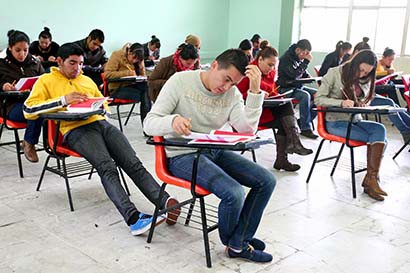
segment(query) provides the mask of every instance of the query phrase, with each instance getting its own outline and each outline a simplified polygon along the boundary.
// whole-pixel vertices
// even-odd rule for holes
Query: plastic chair
[[[355,174],[363,171],[368,170],[366,168],[357,170],[355,170],[354,161],[354,153],[353,149],[357,147],[366,146],[365,142],[350,140],[348,135],[347,138],[334,135],[330,134],[326,129],[325,120],[325,112],[322,112],[327,108],[321,107],[317,107],[318,112],[317,119],[318,117],[317,126],[317,130],[322,139],[319,146],[307,178],[306,183],[309,183],[314,168],[317,163],[326,161],[336,159],[331,172],[329,176],[333,176],[343,150],[345,146],[350,147],[351,172],[352,188],[352,192],[353,198],[356,198],[356,191]],[[333,142],[338,142],[342,144],[339,151],[337,155],[319,159],[318,158],[323,145],[326,140]]]
[[[126,126],[130,118],[133,114],[133,111],[136,103],[139,103],[139,101],[133,100],[120,99],[116,98],[112,98],[109,103],[109,106],[115,106],[116,108],[116,118],[118,119],[120,131],[122,132],[123,130],[122,122],[121,117],[120,107],[124,105],[132,105],[127,115],[126,122],[125,120],[124,126]],[[101,73],[101,77],[103,81],[103,95],[106,97],[110,97],[109,91],[108,88],[109,79],[105,79],[104,73]]]
[[[405,74],[401,76],[404,86],[404,97],[406,101],[407,105],[407,108],[410,109],[410,74]],[[401,147],[395,154],[393,157],[394,160],[406,147],[406,146],[410,144],[410,142],[405,142]],[[410,153],[410,150],[409,151]]]
[[[209,241],[208,234],[212,231],[218,229],[217,216],[213,215],[217,212],[217,207],[208,204],[207,206],[212,208],[210,211],[215,213],[210,215],[207,211],[204,198],[211,193],[194,183],[174,176],[168,171],[167,160],[165,150],[165,146],[160,144],[164,142],[164,137],[154,136],[153,139],[155,146],[155,169],[158,177],[162,182],[159,200],[162,200],[167,184],[171,185],[192,191],[191,192],[192,197],[182,202],[175,206],[161,210],[159,206],[156,206],[153,217],[154,217],[147,240],[148,243],[151,243],[155,227],[157,217],[171,210],[178,208],[183,208],[184,206],[189,204],[189,208],[186,214],[185,226],[189,226],[191,222],[191,218],[195,217],[200,220],[192,220],[193,223],[197,223],[200,227],[195,229],[202,229],[204,243],[207,267],[212,267],[209,245]],[[195,215],[195,203],[197,199],[199,199],[200,205],[200,216]],[[197,166],[194,167],[193,177],[197,176],[195,171]],[[208,226],[209,222],[213,225]],[[178,218],[184,218],[182,215]]]
[[[12,141],[0,143],[0,147],[1,146],[15,145],[19,172],[20,177],[22,178],[24,177],[22,164],[21,155],[24,153],[21,149],[21,141],[17,130],[26,129],[27,125],[27,123],[23,122],[17,122],[11,121],[7,118],[6,107],[8,98],[6,97],[3,98],[1,98],[0,105],[1,112],[0,115],[0,140],[3,132],[4,127],[5,128],[14,132],[14,141]]]
[[[69,178],[80,177],[78,176],[88,175],[89,180],[95,171],[91,164],[86,160],[79,161],[67,164],[66,159],[70,157],[82,158],[82,156],[67,146],[63,144],[63,137],[59,130],[59,126],[57,126],[55,121],[51,120],[44,121],[43,136],[45,149],[48,154],[48,156],[45,162],[36,190],[39,192],[44,176],[46,170],[58,175],[64,178],[66,187],[70,210],[74,212],[74,208],[71,193],[69,182]],[[128,187],[124,176],[120,168],[118,168],[127,194],[130,195]],[[57,166],[49,166],[49,162],[51,158],[56,158]]]

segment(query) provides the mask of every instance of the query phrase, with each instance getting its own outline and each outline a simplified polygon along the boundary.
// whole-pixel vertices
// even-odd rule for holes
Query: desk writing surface
[[[329,107],[318,110],[319,109],[315,109],[316,111],[325,112],[349,113],[354,114],[388,114],[402,112],[404,112],[408,109],[404,108],[397,108],[389,106],[385,106],[381,105],[383,106],[377,106],[355,107],[348,108],[336,107]]]
[[[40,114],[40,117],[45,119],[54,120],[73,121],[86,119],[93,115],[102,114],[106,113],[104,109],[93,110],[95,111],[78,113],[74,112],[63,111],[51,113],[46,113]]]
[[[265,99],[263,103],[263,107],[267,107],[267,108],[271,107],[275,107],[288,103],[292,102],[293,98],[278,98],[276,99]]]
[[[322,77],[312,77],[308,78],[304,78],[296,79],[288,81],[288,83],[293,84],[301,83],[302,84],[310,83],[315,82],[321,81]]]
[[[227,150],[240,151],[252,149],[256,149],[263,145],[273,143],[273,139],[257,139],[250,141],[238,143],[234,145],[218,144],[189,144],[190,139],[178,138],[170,138],[164,139],[164,142],[156,142],[151,138],[149,138],[146,143],[150,145],[159,145],[177,147],[181,147],[199,149],[223,149]]]
[[[0,97],[5,98],[26,98],[30,95],[30,91],[0,91]]]

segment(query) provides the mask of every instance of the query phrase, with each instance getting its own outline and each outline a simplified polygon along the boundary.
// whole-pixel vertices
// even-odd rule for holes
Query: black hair
[[[15,45],[16,43],[21,42],[26,42],[29,44],[30,44],[30,40],[28,36],[24,32],[16,30],[9,30],[7,34],[8,38],[8,45],[11,47]]]
[[[310,41],[306,39],[303,39],[299,40],[296,44],[296,48],[298,48],[302,50],[306,50],[311,51],[312,49],[312,47]]]
[[[43,31],[41,31],[38,37],[40,40],[40,38],[52,40],[52,36],[50,32],[50,29],[48,27],[44,27]]]
[[[358,106],[358,101],[354,89],[354,85],[358,84],[363,81],[370,82],[370,91],[366,94],[365,101],[366,103],[372,100],[374,96],[375,83],[377,62],[377,58],[375,53],[367,49],[363,49],[354,54],[353,57],[342,66],[342,80],[344,91],[348,96],[349,99],[355,101],[355,105]],[[365,63],[372,66],[373,68],[367,76],[363,80],[357,76],[360,72],[360,64]]]
[[[369,38],[367,37],[363,37],[362,40],[362,42],[359,42],[359,43],[355,45],[353,52],[354,53],[356,53],[361,50],[368,49],[366,50],[371,50],[371,48],[369,44],[368,45]]]
[[[193,45],[184,43],[185,44],[181,44],[178,48],[180,51],[180,57],[185,60],[194,59],[194,60],[198,58],[199,58],[199,56],[197,48],[194,46]]]
[[[98,40],[102,43],[104,43],[105,36],[104,35],[103,31],[99,29],[95,29],[93,30],[92,30],[88,36],[92,40]]]
[[[161,46],[160,39],[158,38],[154,35],[152,35],[151,38],[150,45],[155,45],[155,47],[159,49]]]
[[[252,48],[252,44],[250,40],[246,39],[245,39],[241,41],[239,45],[239,48],[242,50],[250,50]]]
[[[132,54],[137,57],[139,61],[142,61],[144,59],[144,55],[143,46],[139,43],[133,43],[128,49],[128,53]]]
[[[238,49],[228,49],[218,56],[217,56],[215,60],[219,63],[218,64],[219,69],[226,69],[231,65],[232,65],[243,75],[245,75],[246,67],[249,65],[248,58],[246,55],[242,50]]]
[[[255,42],[259,41],[260,38],[261,40],[261,36],[258,34],[254,34],[251,39],[251,42]]]
[[[352,45],[348,42],[344,42],[341,40],[339,41],[338,41],[335,48],[335,52],[340,56],[342,52],[346,50],[350,50],[352,47]]]
[[[263,59],[269,58],[273,56],[278,57],[278,53],[276,49],[270,46],[264,46],[258,53],[256,57],[257,60],[260,56]]]
[[[69,56],[74,55],[79,56],[83,56],[84,52],[82,48],[76,44],[74,43],[66,43],[62,45],[61,45],[57,52],[57,56],[62,58],[63,61],[69,57]]]
[[[383,57],[389,57],[395,55],[395,51],[392,49],[388,47],[386,47],[383,53]]]

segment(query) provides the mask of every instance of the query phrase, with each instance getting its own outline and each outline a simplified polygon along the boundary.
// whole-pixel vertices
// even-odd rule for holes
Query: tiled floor
[[[64,183],[62,179],[50,173],[46,175],[41,191],[36,193],[35,188],[45,157],[45,152],[40,154],[40,163],[31,164],[23,159],[25,179],[18,178],[15,154],[8,148],[0,148],[1,165],[0,202],[0,272],[225,272],[324,272],[362,272],[399,273],[410,272],[410,174],[410,153],[406,150],[393,162],[392,155],[403,143],[395,128],[386,122],[389,133],[389,144],[382,165],[382,187],[390,194],[384,202],[377,202],[362,194],[360,183],[364,174],[357,174],[358,198],[353,200],[351,193],[348,152],[344,154],[342,164],[332,179],[329,175],[331,166],[327,164],[318,165],[308,186],[305,181],[314,155],[303,157],[294,155],[290,156],[291,161],[303,165],[298,173],[273,172],[272,165],[275,147],[268,145],[257,151],[258,163],[272,171],[279,180],[256,236],[268,242],[267,250],[275,255],[272,263],[260,265],[227,258],[216,231],[210,235],[213,269],[206,269],[201,232],[178,225],[172,226],[162,225],[157,228],[152,244],[146,244],[146,236],[134,237],[130,235],[127,227],[106,195],[96,175],[89,181],[84,178],[73,179],[72,192],[76,212],[69,211]],[[138,116],[126,127],[125,132],[146,167],[153,173],[154,160],[152,147],[145,144]],[[132,193],[131,198],[142,211],[152,212],[153,208],[134,186],[130,184]],[[365,148],[359,148],[356,153],[358,164],[365,164]],[[181,199],[187,196],[186,192],[170,187],[169,192]],[[316,150],[320,140],[303,140],[305,145]],[[338,143],[325,146],[324,152],[328,154],[338,149]],[[11,139],[12,133],[6,132],[2,139]],[[210,197],[209,202],[217,204],[217,199]],[[269,136],[271,132],[262,132]]]

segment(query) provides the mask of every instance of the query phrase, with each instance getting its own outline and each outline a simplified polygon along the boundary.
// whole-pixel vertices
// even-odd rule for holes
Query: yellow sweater
[[[37,119],[41,113],[54,112],[65,110],[65,108],[62,104],[61,97],[66,95],[74,91],[80,92],[86,94],[90,97],[102,97],[102,95],[93,81],[89,78],[83,75],[80,75],[74,79],[69,79],[62,74],[57,67],[52,67],[50,73],[44,74],[38,79],[24,105],[23,109],[25,118],[31,120]],[[94,115],[86,120],[76,121],[62,121],[61,123],[60,132],[64,135],[73,129],[96,121],[106,119],[100,115]],[[104,106],[109,111],[108,105],[106,103]]]
[[[380,77],[382,76],[386,76],[388,73],[388,69],[394,69],[393,65],[390,66],[390,68],[388,68],[383,65],[382,66],[381,60],[379,60],[377,65],[376,72],[376,76]]]

